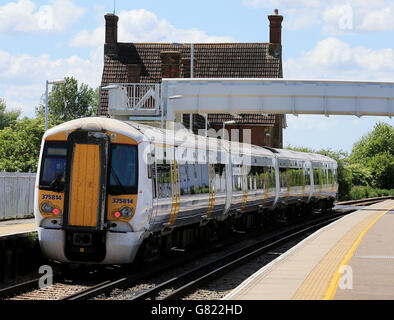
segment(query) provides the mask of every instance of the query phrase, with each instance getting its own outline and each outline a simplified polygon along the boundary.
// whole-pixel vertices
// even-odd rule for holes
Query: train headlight
[[[125,207],[124,207],[120,210],[113,213],[113,215],[116,219],[123,218],[130,218],[132,216],[133,212],[132,208],[127,206]]]
[[[41,204],[41,208],[42,212],[47,213],[52,213],[52,212],[55,208],[54,209],[53,205],[48,202],[45,202]]]
[[[60,217],[61,215],[61,210],[58,208],[52,205],[51,203],[47,202],[43,202],[41,205],[41,211],[46,214],[51,214],[56,217]]]
[[[122,208],[120,212],[122,217],[127,218],[131,217],[132,213],[132,208],[128,207],[123,207],[125,208]]]

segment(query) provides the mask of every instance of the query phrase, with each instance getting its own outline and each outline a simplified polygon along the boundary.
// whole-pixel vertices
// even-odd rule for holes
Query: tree
[[[82,83],[79,87],[78,82],[74,77],[65,77],[65,84],[54,85],[48,97],[48,119],[56,124],[82,117],[94,116],[96,113],[98,105],[98,87],[95,91],[87,85]],[[43,100],[41,104],[36,110],[36,115],[45,116],[45,103]]]
[[[350,163],[366,163],[373,157],[377,155],[382,153],[386,153],[394,156],[394,127],[386,123],[378,122],[372,131],[366,135],[362,137],[359,141],[354,144],[349,160]]]
[[[358,186],[363,186],[372,185],[373,178],[373,174],[370,168],[358,163],[352,163],[347,167],[350,171],[352,175],[352,184]]]
[[[394,127],[388,124],[379,122],[375,125],[374,130],[361,138],[353,147],[352,152],[349,158],[349,162],[353,165],[357,164],[371,173],[372,178],[368,184],[376,188],[389,189],[394,188]]]
[[[0,170],[6,169],[8,171],[15,171],[18,169],[23,172],[27,172],[30,170],[36,173],[41,142],[45,129],[45,118],[39,117],[32,119],[26,117],[21,120],[17,121],[14,126],[6,128],[0,131]]]
[[[15,110],[5,111],[6,109],[6,104],[4,100],[0,98],[0,130],[1,130],[7,127],[14,125],[21,113],[21,110]]]

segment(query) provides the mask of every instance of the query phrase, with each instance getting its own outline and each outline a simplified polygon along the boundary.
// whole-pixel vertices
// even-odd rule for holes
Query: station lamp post
[[[224,140],[225,132],[225,125],[228,124],[233,124],[236,122],[233,120],[229,120],[231,121],[227,121],[223,122],[223,138]],[[229,139],[227,140],[230,140],[230,135],[229,133]]]
[[[63,84],[66,82],[63,78],[62,80],[56,80],[50,81],[46,80],[46,84],[45,99],[45,132],[47,131],[48,127],[48,88],[50,84],[53,85],[59,84]]]
[[[266,142],[266,145],[270,147],[269,141],[270,139],[270,134],[271,133],[267,132],[265,134],[266,139],[265,144]]]

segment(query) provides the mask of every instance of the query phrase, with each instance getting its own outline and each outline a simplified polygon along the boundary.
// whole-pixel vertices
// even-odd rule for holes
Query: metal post
[[[191,47],[191,51],[190,68],[190,77],[193,78],[194,76],[194,45],[192,42]]]
[[[45,99],[45,132],[47,131],[48,127],[48,80],[46,80],[46,84]]]
[[[208,121],[207,120],[208,114],[205,114],[205,137],[207,137],[207,133]]]
[[[227,121],[223,122],[223,141],[225,137],[225,125],[228,124],[233,124],[236,122],[233,120],[229,120],[231,121]],[[228,134],[228,138],[229,142],[231,140],[230,133]]]
[[[50,81],[46,80],[46,84],[45,99],[45,131],[47,131],[48,127],[48,88],[49,84],[53,84],[51,85],[58,84],[63,84],[67,82],[63,79],[64,80],[60,80]]]

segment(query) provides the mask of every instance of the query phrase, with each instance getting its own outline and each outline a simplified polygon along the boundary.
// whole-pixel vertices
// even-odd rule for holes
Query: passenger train
[[[231,228],[237,225],[249,228],[264,224],[271,219],[286,219],[315,208],[326,209],[332,207],[337,193],[337,162],[323,155],[260,147],[192,134],[189,130],[172,131],[136,123],[98,117],[90,117],[66,122],[47,131],[42,139],[34,201],[34,210],[42,253],[48,258],[57,262],[97,264],[125,264],[133,262],[138,253],[146,260],[175,246],[186,247],[198,241],[215,238],[220,228]]]

